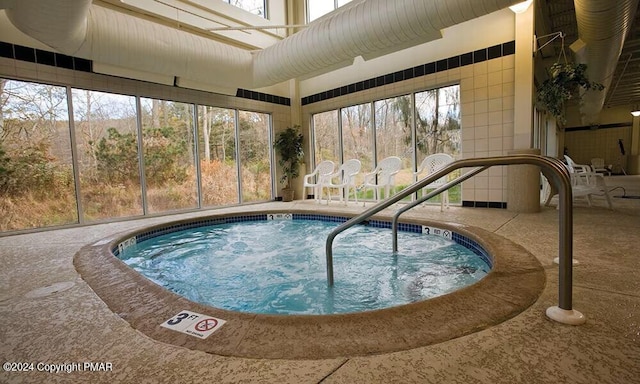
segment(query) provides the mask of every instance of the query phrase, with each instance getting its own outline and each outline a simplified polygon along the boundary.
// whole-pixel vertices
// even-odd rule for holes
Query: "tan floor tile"
[[[495,326],[438,344],[371,356],[317,360],[255,359],[221,356],[160,342],[139,332],[101,300],[79,276],[72,263],[73,254],[82,246],[114,233],[181,218],[205,216],[214,212],[249,211],[259,208],[282,210],[301,208],[316,210],[359,212],[364,208],[351,202],[346,208],[336,203],[319,205],[311,201],[298,201],[290,204],[274,203],[191,213],[21,235],[0,237],[0,256],[4,264],[0,271],[0,357],[2,361],[59,363],[92,361],[113,363],[113,372],[34,373],[20,372],[0,372],[0,383],[130,383],[220,382],[237,383],[412,383],[602,383],[629,384],[640,383],[640,285],[636,271],[640,270],[640,200],[614,198],[614,211],[608,210],[598,204],[592,208],[579,204],[574,208],[574,252],[581,264],[574,268],[573,308],[584,313],[588,321],[582,326],[563,325],[550,320],[544,314],[547,307],[558,304],[558,267],[551,262],[558,254],[558,210],[544,207],[539,214],[516,214],[503,210],[453,207],[441,213],[437,205],[406,213],[407,218],[424,218],[477,226],[515,242],[533,254],[545,268],[546,281],[541,297],[525,311]],[[73,282],[72,288],[45,297],[31,298],[25,295],[32,290],[61,282]],[[414,332],[438,332],[417,327]],[[509,300],[508,296],[487,300]],[[637,191],[625,184],[629,192]]]

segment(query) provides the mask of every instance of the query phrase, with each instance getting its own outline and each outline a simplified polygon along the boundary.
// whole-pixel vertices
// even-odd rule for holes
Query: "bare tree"
[[[211,112],[209,106],[203,106],[202,110],[203,112],[203,117],[202,132],[204,144],[204,156],[206,163],[211,161],[210,135],[211,127],[210,116]]]

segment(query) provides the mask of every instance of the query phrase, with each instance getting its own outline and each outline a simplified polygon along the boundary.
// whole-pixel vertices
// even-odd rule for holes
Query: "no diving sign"
[[[160,326],[173,330],[204,339],[220,328],[226,321],[221,319],[214,318],[210,316],[184,310],[165,322]]]

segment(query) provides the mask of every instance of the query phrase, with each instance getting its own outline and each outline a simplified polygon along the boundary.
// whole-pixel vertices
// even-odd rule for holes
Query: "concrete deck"
[[[547,319],[545,309],[558,303],[558,267],[551,262],[558,254],[558,212],[552,207],[535,214],[517,214],[504,210],[453,207],[441,214],[439,206],[422,208],[410,214],[414,217],[476,226],[519,245],[535,256],[544,269],[546,283],[537,301],[516,316],[482,330],[433,344],[370,355],[348,354],[326,358],[293,359],[225,356],[158,341],[133,327],[122,313],[114,313],[83,279],[73,265],[73,257],[82,247],[119,232],[183,218],[211,215],[212,211],[168,216],[2,237],[0,241],[0,257],[4,266],[0,270],[0,358],[2,362],[33,363],[22,367],[34,371],[14,372],[0,371],[0,383],[172,383],[179,382],[254,383],[411,383],[640,383],[640,244],[640,199],[614,198],[614,211],[606,210],[604,200],[597,199],[594,208],[578,203],[574,209],[574,257],[581,263],[574,268],[573,306],[587,317],[586,324],[579,326],[562,325]],[[274,203],[214,211],[218,213],[258,209],[304,209],[361,211],[362,207],[351,205],[345,208],[337,203],[327,207],[299,201],[291,203]],[[609,186],[625,186],[627,195],[640,195],[640,177],[610,177]],[[67,363],[78,363],[81,371],[52,373],[37,370],[78,367]],[[84,362],[103,363],[106,371],[91,372]],[[138,294],[134,285],[127,293]],[[622,195],[621,189],[611,195]]]

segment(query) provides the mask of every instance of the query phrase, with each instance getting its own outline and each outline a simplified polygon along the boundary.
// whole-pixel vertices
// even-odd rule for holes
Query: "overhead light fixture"
[[[634,110],[630,112],[632,113],[631,114],[635,117],[639,117],[640,115],[640,110]]]
[[[522,2],[509,7],[510,10],[517,14],[524,13],[529,7],[532,4],[533,0],[528,0],[523,2]]]

